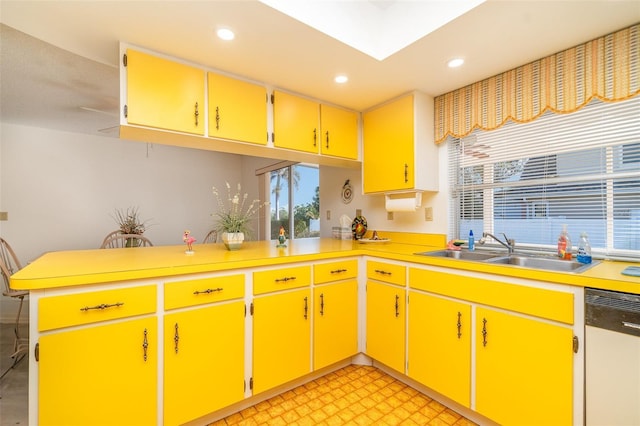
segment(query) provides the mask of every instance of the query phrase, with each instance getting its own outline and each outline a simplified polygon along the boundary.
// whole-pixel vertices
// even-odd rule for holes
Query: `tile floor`
[[[253,406],[213,423],[209,426],[238,425],[413,425],[467,426],[476,424],[461,415],[374,367],[350,365]]]
[[[19,425],[28,425],[28,360],[25,358],[14,368],[9,371],[0,381],[0,426]],[[2,323],[0,326],[0,375],[11,365],[12,361],[10,357],[13,349],[14,334],[13,333],[13,324],[8,324]],[[28,335],[28,326],[26,325],[20,327],[24,337]]]

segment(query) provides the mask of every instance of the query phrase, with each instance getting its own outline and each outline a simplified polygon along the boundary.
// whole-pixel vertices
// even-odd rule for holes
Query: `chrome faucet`
[[[483,232],[482,237],[478,242],[482,246],[486,241],[486,237],[490,237],[492,238],[507,249],[510,255],[514,253],[515,247],[515,239],[509,239],[503,232],[502,234],[504,237],[505,241],[501,240],[492,234],[487,232]]]

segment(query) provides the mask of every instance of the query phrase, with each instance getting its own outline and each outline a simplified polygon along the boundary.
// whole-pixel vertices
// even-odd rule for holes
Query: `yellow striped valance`
[[[519,122],[532,121],[547,111],[562,113],[574,112],[596,98],[606,101],[618,101],[627,99],[640,93],[640,23],[633,26],[558,53],[435,98],[435,141],[440,144],[448,137],[464,137],[476,129],[492,130],[502,126],[508,120]]]

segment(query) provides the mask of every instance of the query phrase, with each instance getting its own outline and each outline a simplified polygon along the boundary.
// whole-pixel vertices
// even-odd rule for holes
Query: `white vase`
[[[222,240],[228,250],[239,250],[244,240],[244,233],[240,232],[235,233],[231,233],[224,232],[222,235]]]

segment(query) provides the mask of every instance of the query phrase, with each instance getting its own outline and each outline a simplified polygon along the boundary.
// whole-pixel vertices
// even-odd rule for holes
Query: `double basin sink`
[[[531,269],[558,272],[562,272],[581,273],[598,263],[598,261],[588,264],[583,264],[573,260],[564,260],[548,256],[521,254],[508,254],[504,252],[494,251],[443,250],[438,251],[422,252],[415,254],[431,257],[449,258],[470,261],[474,261],[489,264],[512,265]]]

